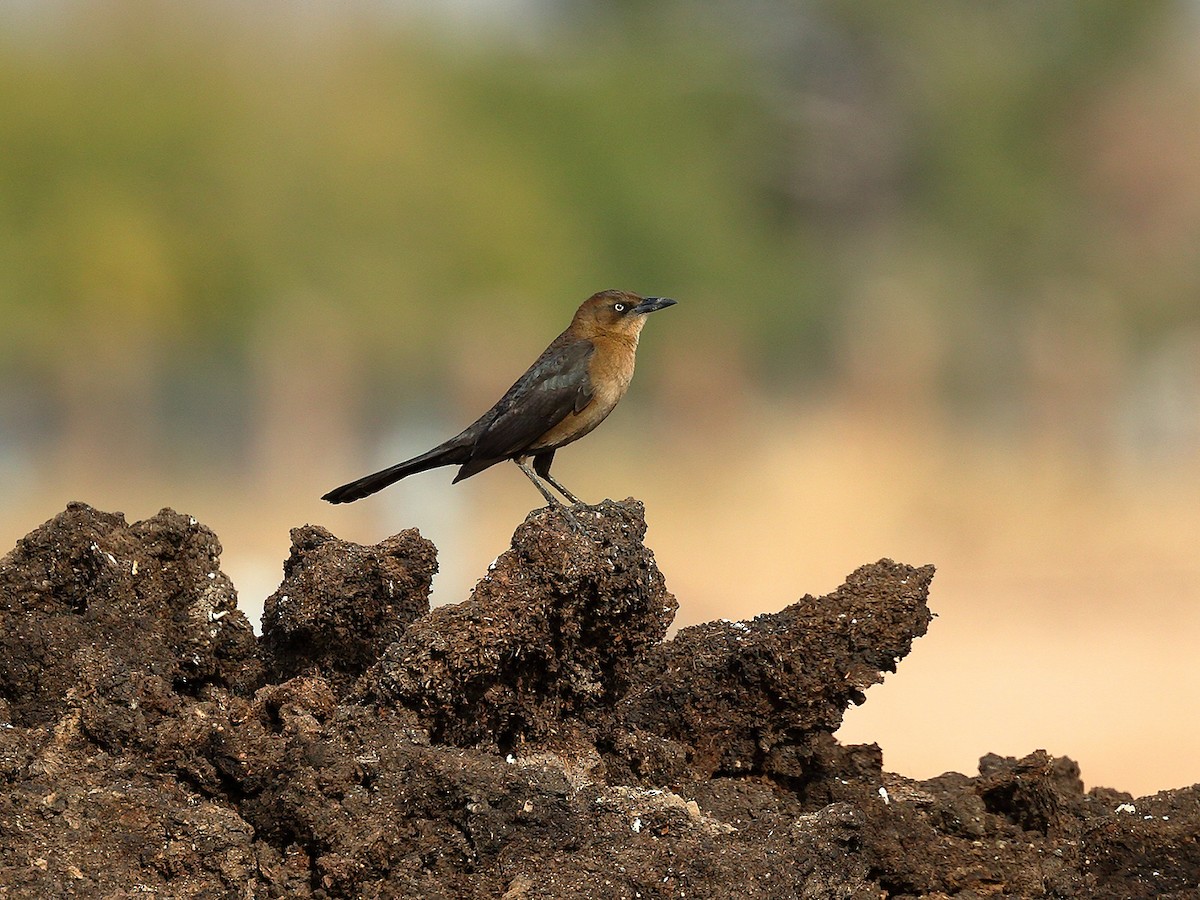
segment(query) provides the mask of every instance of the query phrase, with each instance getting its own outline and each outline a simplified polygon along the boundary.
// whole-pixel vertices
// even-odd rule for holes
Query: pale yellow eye
[[[621,313],[625,311],[625,305],[621,303],[616,303],[613,308],[616,312]]]

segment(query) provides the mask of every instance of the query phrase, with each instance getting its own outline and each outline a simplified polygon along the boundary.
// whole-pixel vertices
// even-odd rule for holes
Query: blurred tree
[[[436,333],[482,331],[504,318],[556,323],[582,294],[614,285],[684,296],[698,312],[679,321],[680,345],[745,341],[750,351],[728,357],[784,387],[824,379],[931,401],[958,397],[975,404],[1042,375],[1045,351],[1114,283],[1124,291],[1114,314],[1089,317],[1100,349],[1132,321],[1172,326],[1180,317],[1141,315],[1197,288],[1193,261],[1165,266],[1170,282],[1133,278],[1146,248],[1115,241],[1123,226],[1105,212],[1122,198],[1087,160],[1105,101],[1195,26],[1170,0],[963,4],[814,1],[576,3],[552,11],[532,1],[522,9],[530,28],[448,31],[372,3],[246,5],[70,1],[0,18],[0,355],[0,372],[58,386],[43,415],[90,459],[97,446],[209,445],[216,454],[286,444],[247,434],[247,423],[292,425],[261,410],[296,408],[287,366],[303,367],[310,422],[332,435],[381,408],[400,415],[403,400],[469,389]],[[520,360],[533,348],[491,344],[488,353]],[[345,352],[314,353],[322,333]]]

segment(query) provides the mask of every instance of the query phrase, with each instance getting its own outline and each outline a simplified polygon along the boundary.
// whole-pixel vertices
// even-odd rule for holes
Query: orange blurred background
[[[409,3],[10,3],[0,15],[0,548],[77,499],[139,519],[169,505],[213,527],[250,618],[279,582],[290,527],[313,521],[363,543],[415,525],[440,547],[435,602],[461,600],[539,497],[512,466],[451,486],[449,470],[424,474],[346,508],[317,500],[330,487],[430,447],[468,423],[498,397],[594,290],[616,287],[680,300],[647,324],[632,393],[602,430],[557,457],[555,474],[585,499],[636,497],[646,501],[650,546],[680,603],[677,625],[777,610],[804,593],[827,594],[856,566],[883,557],[936,566],[930,633],[841,728],[842,740],[880,743],[888,769],[916,777],[973,769],[984,752],[1021,755],[1040,747],[1078,759],[1086,783],[1143,793],[1200,781],[1200,689],[1192,667],[1200,629],[1200,79],[1196,7],[1183,2],[945,5],[937,3],[576,3],[560,7],[528,0],[447,5],[436,15]]]

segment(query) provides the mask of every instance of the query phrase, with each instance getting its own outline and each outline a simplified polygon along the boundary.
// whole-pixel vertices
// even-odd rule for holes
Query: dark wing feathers
[[[497,460],[517,455],[571,413],[581,411],[593,399],[587,363],[595,349],[590,341],[576,340],[559,346],[552,345],[509,390],[493,408],[492,415],[473,446],[471,455],[473,460]]]
[[[368,495],[410,474],[443,465],[461,465],[455,483],[503,460],[520,455],[535,441],[570,414],[582,411],[593,399],[587,365],[595,348],[589,340],[570,340],[563,335],[552,343],[491,410],[458,435],[424,454],[330,491],[322,498],[335,503],[348,502]]]

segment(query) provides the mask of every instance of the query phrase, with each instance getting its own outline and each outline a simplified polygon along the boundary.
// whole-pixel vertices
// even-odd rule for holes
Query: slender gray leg
[[[587,505],[568,490],[561,484],[547,471],[543,476],[547,482],[548,482],[574,505]]]
[[[514,461],[544,497],[550,506],[562,506],[561,501],[552,494],[546,487],[542,481],[534,472],[524,457],[521,457],[514,460]]]
[[[537,454],[533,457],[533,468],[536,473],[556,489],[574,505],[587,505],[568,490],[550,474],[550,469],[554,456],[554,450]]]
[[[550,506],[559,508],[573,529],[578,533],[585,534],[586,532],[567,507],[550,492],[535,473],[523,456],[514,460],[514,461],[531,481],[547,501]]]

